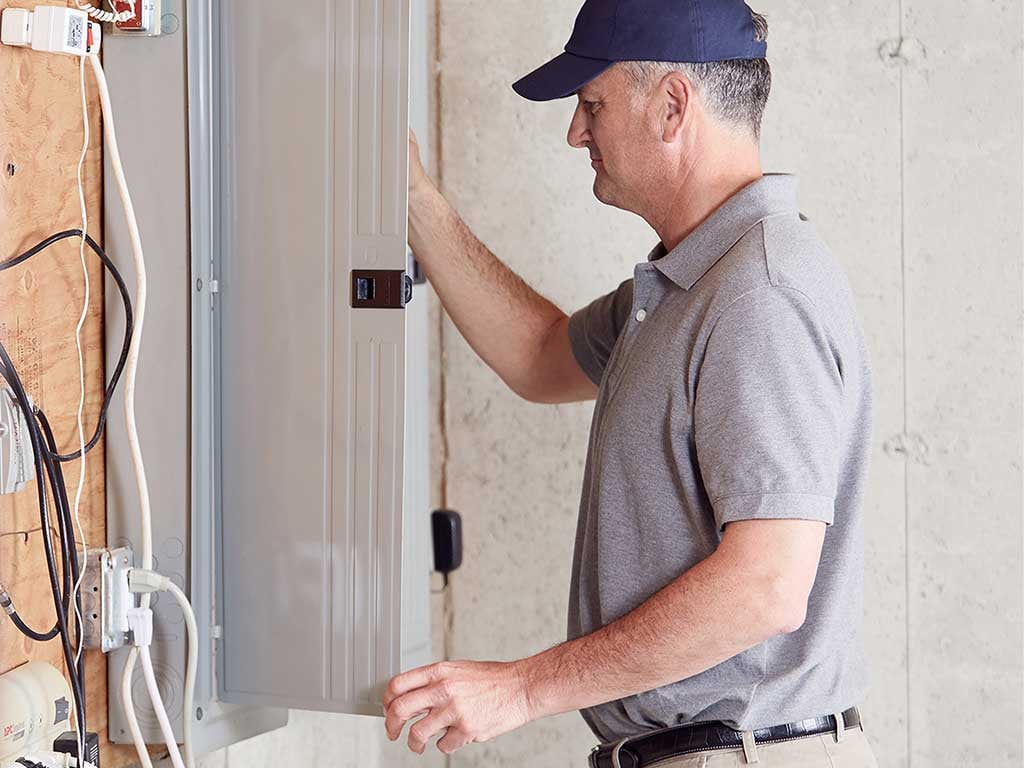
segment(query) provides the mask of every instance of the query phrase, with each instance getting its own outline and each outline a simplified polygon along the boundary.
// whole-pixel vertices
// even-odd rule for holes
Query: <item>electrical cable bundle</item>
[[[86,138],[79,166],[79,193],[83,218],[82,228],[55,234],[19,256],[0,263],[0,272],[23,263],[58,241],[72,237],[79,238],[88,298],[88,272],[85,268],[84,249],[87,244],[113,276],[125,306],[126,326],[121,355],[108,385],[94,435],[86,444],[82,422],[85,392],[80,333],[87,311],[85,304],[75,333],[79,352],[81,391],[77,422],[80,447],[76,453],[60,454],[46,415],[32,403],[6,349],[0,343],[0,376],[8,382],[28,427],[37,482],[42,535],[57,622],[48,633],[34,630],[19,617],[10,597],[0,585],[0,605],[19,629],[34,640],[47,640],[59,635],[73,693],[79,754],[83,753],[83,741],[86,731],[84,677],[81,662],[82,621],[79,589],[81,582],[74,532],[85,467],[80,465],[80,480],[72,514],[61,464],[83,458],[101,439],[113,393],[123,372],[125,376],[124,409],[128,442],[139,498],[141,525],[141,567],[130,571],[129,591],[140,595],[140,605],[128,611],[134,646],[129,652],[123,672],[121,690],[125,716],[142,768],[153,768],[132,703],[132,676],[137,661],[141,658],[144,676],[175,768],[192,768],[194,761],[191,733],[192,710],[198,654],[198,633],[194,613],[185,594],[168,579],[153,572],[152,531],[149,491],[135,416],[135,383],[146,303],[147,278],[140,234],[118,149],[106,78],[96,53],[83,57],[80,72]],[[81,171],[88,145],[88,123],[85,93],[85,59],[92,67],[98,86],[105,127],[104,141],[125,216],[135,269],[135,316],[125,282],[104,252],[88,235]],[[151,592],[158,590],[171,592],[185,616],[189,642],[184,709],[184,760],[177,748],[154,675],[149,650],[152,634]],[[58,514],[61,564],[59,576],[49,522],[49,505],[44,477],[48,480]],[[76,632],[77,655],[72,649],[71,628]]]
[[[6,590],[0,589],[0,604],[19,631],[35,641],[44,642],[59,636],[75,702],[76,727],[80,735],[86,733],[86,703],[83,663],[72,650],[80,643],[83,627],[75,620],[73,643],[71,635],[71,616],[81,616],[80,596],[73,590],[80,577],[71,510],[61,464],[80,459],[83,451],[60,455],[50,424],[42,410],[33,405],[6,347],[0,342],[0,375],[8,384],[27,423],[36,473],[42,536],[56,616],[55,626],[46,631],[35,630],[21,618]],[[133,325],[131,300],[124,280],[105,253],[87,234],[84,240],[114,278],[124,305],[126,316],[126,333],[120,358],[105,392],[104,400],[94,435],[85,447],[86,453],[94,448],[101,438],[113,393],[125,367]],[[0,272],[18,266],[61,240],[82,236],[82,230],[68,230],[49,237],[21,255],[0,263]],[[48,483],[57,515],[61,565],[59,577],[51,532],[49,504],[44,478]],[[77,607],[77,615],[72,610],[72,603]]]

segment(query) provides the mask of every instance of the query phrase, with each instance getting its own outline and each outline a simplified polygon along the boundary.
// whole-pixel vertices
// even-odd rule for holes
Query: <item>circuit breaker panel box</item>
[[[287,6],[267,0],[182,0],[165,2],[164,11],[182,16],[181,34],[110,41],[107,52],[122,146],[150,265],[150,294],[137,397],[142,446],[150,468],[156,567],[186,587],[198,618],[201,648],[193,726],[200,752],[282,725],[290,708],[380,715],[382,686],[403,668],[429,661],[429,501],[425,299],[408,302],[407,205],[411,0],[326,0]],[[179,611],[168,601],[154,603],[156,672],[178,737],[186,643]],[[138,537],[128,456],[122,427],[112,422],[108,442],[108,528],[111,545],[133,544]],[[110,665],[110,739],[128,740],[119,700],[124,654],[114,653]],[[138,679],[135,696],[147,741],[161,740]],[[128,253],[124,228],[111,219],[107,231],[108,251]],[[425,124],[425,81],[416,115]],[[424,12],[411,14],[426,40]],[[108,340],[121,332],[112,310]],[[165,90],[141,87],[159,79]]]
[[[215,198],[219,201],[218,348],[215,355],[220,414],[218,503],[221,511],[219,608],[221,639],[220,693],[224,701],[380,714],[380,686],[400,667],[403,452],[405,380],[408,98],[408,0],[365,0],[292,4],[284,14],[279,3],[223,0],[215,5],[221,35],[214,100],[219,114],[213,147]]]

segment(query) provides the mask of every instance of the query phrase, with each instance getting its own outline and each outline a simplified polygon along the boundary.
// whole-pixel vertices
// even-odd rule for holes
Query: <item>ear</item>
[[[664,100],[665,107],[663,114],[662,138],[665,143],[672,143],[677,141],[689,123],[692,113],[694,92],[693,87],[689,80],[679,72],[671,72],[664,77],[659,85],[659,90]]]

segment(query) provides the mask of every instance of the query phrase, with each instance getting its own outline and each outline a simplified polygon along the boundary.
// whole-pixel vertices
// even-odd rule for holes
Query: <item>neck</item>
[[[671,251],[721,205],[743,188],[762,177],[758,146],[745,138],[732,141],[716,142],[715,148],[693,153],[692,160],[680,166],[674,177],[667,182],[667,187],[675,191],[667,198],[660,201],[663,207],[652,218],[645,217],[658,234],[666,251]]]

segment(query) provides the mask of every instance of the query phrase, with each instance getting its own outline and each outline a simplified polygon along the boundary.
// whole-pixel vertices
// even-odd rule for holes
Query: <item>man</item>
[[[739,0],[586,0],[564,53],[515,84],[516,92],[534,101],[578,96],[567,139],[572,147],[588,149],[595,172],[594,193],[601,201],[640,214],[660,236],[660,244],[621,287],[568,317],[526,285],[476,239],[425,176],[412,141],[409,239],[447,311],[472,347],[517,394],[545,404],[597,398],[585,472],[570,595],[568,642],[514,663],[444,662],[403,673],[391,681],[384,698],[388,736],[396,740],[410,718],[409,747],[420,753],[435,734],[442,753],[498,736],[537,718],[578,709],[602,744],[589,757],[595,766],[693,765],[875,766],[858,710],[867,682],[861,643],[863,564],[862,510],[871,416],[870,375],[863,336],[845,275],[797,208],[794,178],[762,175],[758,147],[761,118],[770,87],[765,21]]]

